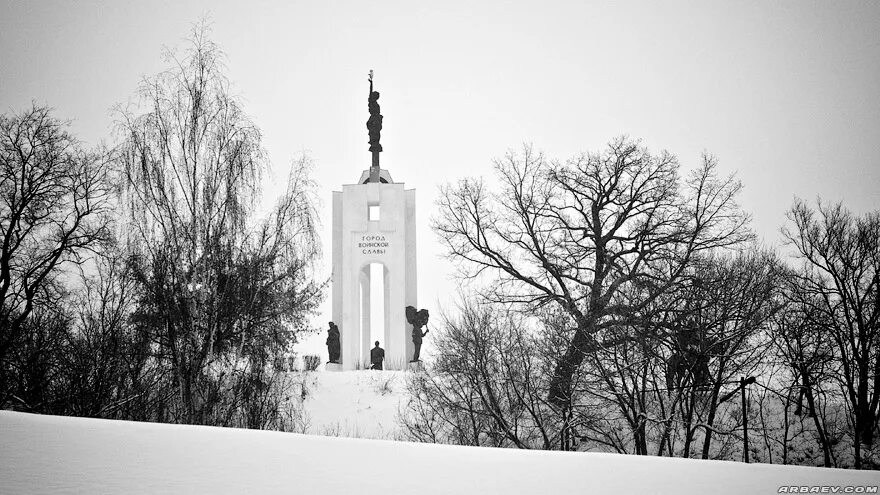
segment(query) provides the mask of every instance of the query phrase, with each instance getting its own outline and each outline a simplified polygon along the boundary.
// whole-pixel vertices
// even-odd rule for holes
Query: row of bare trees
[[[473,293],[464,297],[461,310],[449,316],[436,339],[440,352],[431,373],[410,380],[414,398],[404,421],[414,440],[550,449],[590,448],[638,454],[730,459],[751,458],[770,462],[811,463],[829,466],[875,467],[874,440],[880,396],[880,303],[878,299],[880,211],[857,217],[840,207],[795,201],[783,233],[792,256],[759,247],[736,198],[743,185],[733,176],[721,176],[715,159],[707,154],[696,169],[682,176],[677,159],[668,153],[653,154],[629,138],[618,138],[602,152],[584,154],[564,162],[549,160],[527,147],[496,162],[497,185],[469,178],[443,187],[434,227]],[[743,452],[746,431],[753,437],[748,452]]]
[[[168,70],[143,80],[133,101],[116,109],[117,143],[113,148],[90,151],[68,133],[68,125],[54,117],[50,109],[36,105],[25,111],[0,117],[2,249],[0,275],[0,407],[35,412],[259,428],[276,427],[284,408],[273,364],[307,327],[307,319],[321,300],[325,284],[315,280],[313,267],[320,254],[316,237],[315,197],[307,157],[294,161],[285,192],[265,219],[255,218],[259,188],[267,164],[258,127],[247,117],[223,73],[223,53],[207,38],[205,26],[197,26],[183,54],[167,51]]]

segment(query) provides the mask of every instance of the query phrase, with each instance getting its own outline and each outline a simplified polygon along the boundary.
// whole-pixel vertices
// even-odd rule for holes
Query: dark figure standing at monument
[[[418,311],[412,306],[407,306],[405,310],[407,321],[413,326],[412,335],[412,339],[414,346],[414,354],[413,359],[409,362],[415,362],[419,361],[420,351],[421,345],[424,337],[428,332],[427,328],[423,333],[421,329],[427,325],[429,317],[428,310],[424,309]]]
[[[375,341],[375,347],[371,351],[371,370],[383,370],[383,363],[385,355],[385,352],[383,348],[379,347],[379,341]]]
[[[329,322],[328,336],[326,342],[328,348],[329,360],[330,363],[338,363],[340,355],[340,333],[336,324],[332,322]]]

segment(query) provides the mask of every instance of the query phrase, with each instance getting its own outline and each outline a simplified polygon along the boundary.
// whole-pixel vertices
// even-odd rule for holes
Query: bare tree
[[[707,390],[693,387],[687,391],[691,402],[703,402],[705,415],[697,424],[703,431],[702,458],[708,459],[722,402],[731,399],[740,385],[736,378],[762,374],[764,360],[770,343],[767,333],[771,317],[779,310],[781,303],[778,293],[779,279],[782,273],[781,264],[771,252],[751,251],[734,256],[712,259],[696,268],[701,271],[695,275],[696,286],[691,296],[694,301],[686,318],[691,327],[699,336],[698,354],[704,356],[708,372],[702,384],[695,376],[694,385],[707,385]],[[683,455],[688,456],[692,432],[687,431]],[[690,429],[692,416],[684,422]],[[749,411],[740,411],[740,417]]]
[[[596,417],[591,409],[597,406],[607,414],[601,422],[579,421],[588,425],[588,438],[624,453],[695,456],[698,441],[702,439],[702,458],[725,457],[731,442],[726,438],[722,449],[713,449],[713,441],[719,433],[729,438],[740,425],[739,414],[730,414],[726,404],[739,376],[748,376],[759,370],[767,347],[766,326],[777,305],[774,295],[779,264],[771,253],[747,251],[736,255],[697,256],[685,271],[680,282],[655,299],[629,325],[605,329],[604,339],[616,342],[614,346],[598,349],[590,354],[583,366],[583,385],[575,390],[573,406],[574,418],[581,416],[581,408],[587,408],[587,417]]]
[[[134,320],[141,328],[149,329],[159,350],[157,358],[171,368],[180,405],[177,420],[189,423],[227,423],[237,406],[231,405],[222,411],[216,409],[232,377],[252,377],[267,363],[267,353],[289,344],[304,326],[304,316],[315,309],[324,286],[311,280],[312,263],[319,254],[315,237],[314,200],[306,158],[294,165],[286,193],[266,222],[254,223],[253,214],[260,177],[265,165],[260,132],[243,111],[223,73],[222,53],[207,37],[207,28],[196,26],[184,57],[166,54],[172,68],[143,82],[138,93],[140,108],[120,109],[120,170],[123,177],[125,202],[131,227],[128,242],[135,278],[142,290]]]
[[[816,210],[798,198],[788,214],[790,225],[782,232],[803,263],[803,271],[799,273],[797,283],[805,296],[800,299],[806,306],[805,315],[811,319],[810,323],[823,328],[831,338],[840,365],[839,382],[844,391],[850,408],[855,463],[856,469],[863,466],[862,445],[872,447],[878,422],[878,407],[880,403],[880,212],[872,212],[857,218],[840,204],[828,205],[819,201]]]
[[[549,400],[562,409],[570,408],[573,376],[586,357],[600,348],[613,346],[618,337],[604,338],[607,329],[629,325],[640,311],[679,281],[694,255],[741,243],[751,236],[745,228],[748,217],[740,211],[735,199],[742,186],[733,177],[719,178],[715,158],[704,156],[703,163],[683,180],[679,178],[677,158],[666,152],[655,155],[626,138],[613,140],[604,152],[579,155],[563,164],[547,160],[527,146],[519,156],[511,153],[495,164],[502,191],[493,194],[482,180],[467,179],[443,188],[435,228],[448,249],[450,258],[459,262],[465,277],[489,276],[496,280],[484,294],[491,300],[521,303],[533,308],[556,304],[576,324],[566,352],[558,359],[549,389]],[[638,292],[639,298],[623,297]]]
[[[798,283],[799,278],[790,272],[787,277],[786,292],[787,303],[778,314],[774,316],[772,326],[774,347],[790,377],[790,388],[785,395],[795,404],[793,415],[804,418],[811,418],[815,428],[816,439],[822,449],[823,463],[827,468],[836,465],[827,425],[824,403],[829,400],[829,388],[833,387],[833,376],[839,372],[839,363],[835,356],[833,343],[825,336],[825,327],[818,324],[823,319],[817,315],[809,315],[820,302],[815,299],[817,295],[802,290]]]
[[[39,308],[40,327],[44,330],[56,324],[44,321],[58,311],[57,305],[66,291],[59,279],[71,264],[81,263],[86,255],[108,237],[107,218],[103,215],[108,209],[110,197],[107,180],[106,154],[86,150],[66,129],[67,124],[53,117],[50,108],[34,105],[29,109],[17,114],[0,116],[0,385],[0,406],[8,405],[12,392],[8,387],[15,381],[11,375],[28,370],[11,370],[11,352],[33,336],[25,335],[29,322]],[[21,357],[26,361],[37,357]]]
[[[435,345],[442,350],[435,358],[429,373],[416,374],[409,378],[410,401],[406,413],[400,416],[411,439],[426,442],[439,442],[480,446],[550,449],[558,449],[560,434],[558,416],[547,403],[546,396],[549,375],[536,335],[522,318],[498,305],[465,301],[454,318],[444,318],[441,328],[435,331]]]
[[[164,372],[155,366],[148,337],[129,321],[139,292],[124,253],[109,245],[81,275],[80,287],[69,297],[68,306],[72,321],[59,360],[62,368],[61,379],[65,393],[66,414],[77,416],[160,421],[159,412],[167,401]]]

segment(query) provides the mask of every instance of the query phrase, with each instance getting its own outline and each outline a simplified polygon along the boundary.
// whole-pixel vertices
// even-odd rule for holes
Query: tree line
[[[305,330],[326,289],[313,272],[320,253],[316,236],[315,188],[309,177],[310,161],[304,156],[293,162],[285,191],[265,218],[256,218],[260,181],[268,166],[259,129],[244,111],[223,71],[223,54],[198,25],[183,52],[166,51],[167,70],[143,80],[130,104],[114,109],[115,145],[90,149],[70,133],[69,124],[54,116],[50,108],[35,104],[25,110],[0,116],[0,391],[0,408],[42,413],[152,421],[285,429],[287,392],[274,370],[276,361]]]
[[[707,154],[693,171],[683,172],[676,157],[666,152],[652,153],[637,141],[623,137],[611,141],[605,149],[561,161],[548,159],[528,146],[495,162],[495,180],[469,178],[443,186],[433,226],[470,291],[434,334],[439,352],[430,373],[409,379],[412,402],[402,419],[412,440],[522,448],[607,451],[624,453],[870,468],[878,467],[876,441],[880,395],[880,210],[857,216],[840,204],[795,200],[781,231],[785,244],[778,250],[762,247],[749,227],[749,216],[736,202],[742,182],[720,172],[716,158]]]

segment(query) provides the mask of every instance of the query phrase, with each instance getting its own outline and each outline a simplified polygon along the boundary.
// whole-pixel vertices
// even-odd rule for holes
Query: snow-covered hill
[[[680,493],[777,493],[780,486],[844,485],[878,485],[880,477],[877,473],[798,467],[584,453],[545,452],[433,445],[377,440],[351,439],[259,431],[31,415],[0,411],[0,492],[7,494],[69,493],[180,493],[203,494],[276,493],[335,494],[339,493],[426,494],[479,493],[483,495],[519,493]]]
[[[404,396],[405,376],[404,372],[371,372],[309,373],[293,377],[305,384],[304,429],[317,435],[45,416],[0,411],[0,494],[62,493],[191,493],[195,494],[284,493],[326,494],[347,493],[418,494],[477,493],[484,495],[519,493],[679,493],[779,493],[780,487],[829,486],[828,493],[845,493],[843,486],[880,486],[880,473],[786,466],[588,453],[547,452],[418,444],[365,438],[400,438],[395,419]]]
[[[399,410],[405,406],[406,371],[356,371],[295,373],[296,391],[304,387],[305,391],[301,396],[302,415],[300,432],[313,434],[374,439],[400,439],[401,435],[396,421]]]

